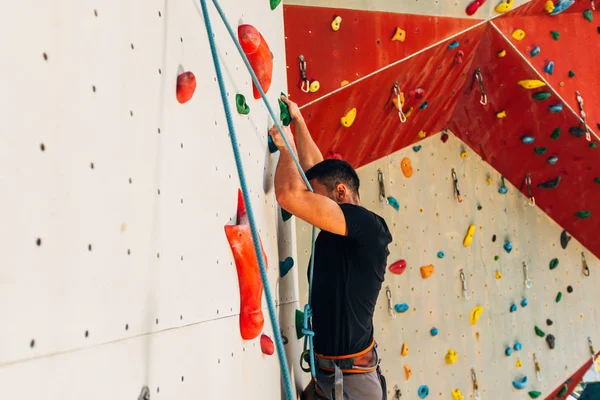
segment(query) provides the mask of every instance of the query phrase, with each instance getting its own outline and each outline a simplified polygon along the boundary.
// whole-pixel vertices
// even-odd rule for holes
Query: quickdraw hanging
[[[534,352],[533,357],[535,367],[536,375],[537,380],[541,382],[543,379],[541,372],[541,369],[535,353]]]
[[[473,74],[473,78],[469,91],[472,91],[476,82],[478,82],[481,94],[480,100],[480,104],[485,105],[487,104],[487,95],[486,95],[484,86],[482,73],[480,68],[476,68]]]
[[[531,206],[535,206],[535,199],[532,192],[531,174],[529,173],[527,173],[525,179],[525,183],[527,187],[529,198],[529,202],[527,203]]]
[[[471,376],[473,384],[473,394],[474,400],[481,400],[481,396],[480,396],[478,383],[476,374],[474,368],[471,368]]]
[[[395,318],[394,306],[392,298],[391,290],[389,286],[386,286],[386,294],[388,301],[388,311],[389,315],[393,318]]]
[[[462,201],[462,197],[460,193],[458,183],[458,179],[454,169],[453,167],[452,171],[452,175],[454,190],[454,192],[459,203],[463,202]]]
[[[406,121],[406,116],[403,112],[402,108],[403,108],[404,99],[403,98],[403,94],[400,89],[398,82],[396,81],[394,84],[392,91],[393,91],[393,96],[395,96],[392,101],[394,105],[398,110],[399,120],[400,118],[401,123],[407,122]]]
[[[306,63],[305,59],[303,55],[301,55],[297,58],[299,58],[299,66],[301,78],[299,85],[300,88],[303,92],[308,93],[310,89],[310,85],[309,81],[307,77],[306,68]]]
[[[384,178],[382,171],[379,168],[378,171],[379,193],[379,197],[381,202],[387,204],[388,204],[388,202],[385,191]]]
[[[532,281],[529,277],[527,264],[524,261],[523,263],[524,279],[524,283],[526,288],[531,288],[532,286]]]
[[[462,284],[462,290],[465,300],[469,300],[470,298],[467,287],[465,274],[464,273],[462,269],[460,271],[460,277]]]
[[[587,141],[591,141],[591,135],[588,128],[587,123],[587,115],[585,111],[584,110],[584,101],[579,91],[576,91],[576,99],[578,103],[581,119],[582,119]]]
[[[597,10],[596,9],[594,0],[590,0],[590,6],[593,11]]]
[[[590,276],[590,272],[586,259],[584,252],[581,253],[582,258],[583,274],[584,276],[588,277]]]

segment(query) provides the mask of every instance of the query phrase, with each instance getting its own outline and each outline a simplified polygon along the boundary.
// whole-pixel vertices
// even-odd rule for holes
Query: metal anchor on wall
[[[467,287],[465,274],[464,273],[462,268],[460,271],[460,278],[462,282],[462,289],[463,295],[466,300],[470,300],[470,295],[469,295]]]
[[[388,312],[390,316],[391,316],[394,320],[396,316],[394,310],[394,306],[392,298],[391,290],[389,286],[386,286],[386,294],[388,301]]]
[[[528,268],[526,263],[524,261],[523,263],[524,279],[524,283],[526,288],[531,288],[533,283],[532,284],[532,280],[529,277],[528,272]]]

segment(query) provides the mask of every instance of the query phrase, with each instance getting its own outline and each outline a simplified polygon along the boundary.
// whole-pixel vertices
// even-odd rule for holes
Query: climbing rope
[[[227,93],[224,83],[212,27],[205,0],[200,0],[214,65],[218,81],[222,101],[227,123],[244,201],[246,205],[249,223],[251,230],[255,252],[258,261],[261,278],[263,285],[271,323],[279,360],[282,377],[285,388],[286,398],[290,400],[294,400],[294,392],[283,344],[282,336],[272,295],[268,280],[265,261],[260,246],[260,241],[253,212],[234,126],[227,98]],[[255,86],[258,90],[271,117],[275,123],[280,134],[293,159],[296,166],[308,189],[313,192],[311,185],[303,172],[299,162],[288,141],[281,127],[251,66],[224,13],[217,0],[212,1],[251,76]],[[312,373],[315,377],[314,358],[314,353],[312,345],[312,337],[314,333],[310,328],[312,311],[310,307],[314,259],[311,255],[309,271],[309,301],[305,308],[304,327],[302,331],[309,339],[309,349]],[[313,226],[312,235],[312,250],[310,254],[314,254],[315,230]]]

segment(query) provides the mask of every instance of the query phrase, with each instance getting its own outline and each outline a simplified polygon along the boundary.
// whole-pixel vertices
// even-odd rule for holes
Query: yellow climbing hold
[[[341,124],[345,127],[350,127],[353,123],[356,117],[357,112],[357,108],[352,108],[345,116],[341,118]]]
[[[404,367],[404,369],[406,380],[409,380],[412,374],[412,371],[409,365],[407,364],[405,364]]]
[[[489,185],[491,185],[493,183],[492,178],[488,177],[486,180],[486,184]]]
[[[421,130],[418,134],[418,137],[422,139],[426,137],[427,135],[427,133],[426,132]]]
[[[464,239],[463,244],[464,247],[468,247],[472,242],[476,227],[474,224],[470,224],[466,235]]]
[[[400,28],[398,26],[392,38],[392,41],[397,41],[404,42],[406,38],[406,32]]]
[[[460,158],[464,159],[465,158],[469,155],[468,154],[466,151],[464,151],[460,153]]]
[[[445,359],[446,363],[450,365],[455,363],[457,361],[458,355],[452,348],[450,348],[447,353],[445,357]]]
[[[506,50],[502,49],[504,50],[502,50],[497,53],[498,57],[502,58],[506,56]]]
[[[524,39],[525,35],[525,32],[521,29],[517,29],[512,33],[512,37],[516,40],[520,40]]]
[[[481,306],[476,306],[478,307],[473,308],[470,313],[470,325],[472,325],[472,326],[476,324],[482,313],[483,309]]]
[[[408,345],[405,343],[403,343],[401,350],[401,355],[403,356],[407,356],[409,352],[409,350]]]
[[[518,84],[523,87],[527,89],[535,89],[541,87],[546,86],[547,85],[543,82],[539,80],[520,80],[522,81],[518,81]]]
[[[505,110],[498,112],[496,112],[496,116],[499,120],[500,119],[506,118],[507,115]]]
[[[455,389],[451,391],[452,399],[455,400],[464,400],[464,396],[461,392],[460,389]]]
[[[550,0],[548,0],[545,4],[544,8],[547,13],[552,13],[554,10],[554,2]]]
[[[495,278],[499,280],[500,278],[501,280],[502,276],[501,272],[497,271],[495,277]]]
[[[341,87],[343,87],[349,84],[350,82],[346,80],[343,80],[341,83]]]
[[[320,88],[320,84],[319,81],[314,80],[311,84],[310,83],[309,90],[312,94],[313,93],[317,92]]]
[[[523,365],[522,364],[521,360],[517,359],[516,363],[516,367],[519,368]]]
[[[502,2],[497,6],[495,7],[495,11],[499,13],[503,13],[508,11],[512,8],[514,1],[515,0],[507,0]]]
[[[562,87],[565,85],[564,81],[561,81],[560,84],[561,88]]]
[[[331,26],[331,27],[334,31],[338,31],[340,29],[341,21],[342,23],[342,18],[339,16],[338,16],[332,21]]]
[[[396,109],[398,109],[400,112],[400,107],[405,107],[404,106],[405,102],[404,92],[400,92],[400,106],[398,104],[398,98],[397,96],[392,99],[392,102]]]
[[[407,112],[404,113],[406,118],[407,118],[411,115],[413,111],[413,107],[410,107]]]

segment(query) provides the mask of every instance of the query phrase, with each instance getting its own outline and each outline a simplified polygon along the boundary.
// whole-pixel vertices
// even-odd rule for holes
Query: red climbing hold
[[[196,87],[196,79],[193,73],[188,71],[180,74],[177,79],[176,95],[177,99],[182,105],[191,99],[195,91]]]
[[[250,340],[256,338],[262,331],[264,324],[264,318],[261,306],[263,288],[257,259],[254,248],[251,231],[241,190],[238,191],[237,225],[225,225],[225,232],[231,248],[234,258],[238,275],[240,295],[240,331],[241,335],[244,340]],[[267,259],[261,241],[260,246],[266,265]]]
[[[406,261],[402,259],[394,263],[389,267],[389,271],[394,274],[400,275],[405,272],[406,266]]]
[[[273,63],[273,56],[268,45],[260,32],[251,25],[246,24],[238,26],[238,38],[242,48],[247,57],[250,64],[264,92],[267,93],[270,87],[272,79]],[[253,94],[255,99],[261,98],[259,91],[253,83]]]
[[[443,133],[441,136],[441,141],[444,143],[446,143],[449,137],[447,133]]]
[[[330,150],[327,154],[326,153],[325,159],[336,159],[341,160],[343,159],[341,155],[341,154],[338,153]]]
[[[479,7],[485,3],[485,0],[476,0],[469,4],[469,5],[466,9],[466,11],[467,15],[471,16],[472,15],[479,9]]]
[[[274,353],[274,344],[272,340],[268,335],[262,334],[260,340],[260,344],[262,353],[266,355],[273,355]]]
[[[424,97],[425,95],[425,91],[421,88],[417,88],[415,89],[410,91],[409,94],[409,95],[411,99],[420,99]]]

